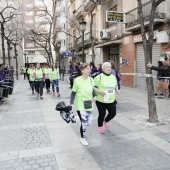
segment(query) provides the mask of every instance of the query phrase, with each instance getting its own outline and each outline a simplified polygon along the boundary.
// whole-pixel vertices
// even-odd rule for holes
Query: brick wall
[[[128,61],[129,63],[127,67],[126,64],[122,64],[122,73],[134,73],[135,71],[136,55],[136,47],[134,43],[133,36],[131,35],[123,38],[122,51],[122,59],[128,59]],[[124,75],[123,77],[122,75],[122,85],[128,87],[134,87],[134,76],[128,76]]]

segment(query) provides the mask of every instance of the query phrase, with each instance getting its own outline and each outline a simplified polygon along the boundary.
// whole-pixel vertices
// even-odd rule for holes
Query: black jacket
[[[161,67],[152,66],[151,69],[154,70],[159,71],[165,74],[163,75],[166,77],[170,77],[170,66],[165,65]]]

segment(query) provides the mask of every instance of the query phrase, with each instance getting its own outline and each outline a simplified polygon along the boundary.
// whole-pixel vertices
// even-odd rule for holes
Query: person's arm
[[[70,105],[74,105],[74,103],[76,92],[73,92],[72,90],[70,101]]]
[[[152,69],[152,70],[164,72],[169,72],[170,71],[170,67],[167,66],[167,67],[162,66],[164,67],[151,66],[153,65],[150,63],[148,63],[147,66],[148,67]]]

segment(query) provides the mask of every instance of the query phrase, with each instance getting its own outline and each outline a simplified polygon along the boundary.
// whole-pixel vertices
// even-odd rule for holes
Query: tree
[[[0,25],[1,32],[2,48],[3,62],[4,66],[6,64],[5,59],[5,47],[4,43],[5,37],[5,24],[12,20],[14,18],[18,15],[18,10],[16,6],[17,4],[13,2],[15,1],[10,1],[13,3],[10,3],[6,0],[5,1],[5,3],[3,0],[3,3],[1,1],[1,4],[3,4],[1,7],[0,10],[0,23],[1,27]]]
[[[142,9],[142,4],[141,0],[137,0],[138,2],[138,9],[139,19],[141,26],[141,31],[143,42],[144,53],[145,61],[145,65],[146,67],[147,63],[152,63],[152,50],[153,44],[154,30],[153,32],[154,26],[154,21],[156,8],[165,0],[152,0],[151,5],[150,17],[149,22],[150,20],[149,25],[148,37],[147,39],[144,23],[145,21]],[[158,118],[156,106],[154,95],[154,93],[153,89],[154,89],[153,83],[153,79],[152,77],[148,77],[147,76],[146,81],[148,96],[148,103],[149,113],[149,117],[148,121],[153,123],[158,122]],[[145,67],[147,75],[148,74],[152,74],[152,70],[149,68]]]

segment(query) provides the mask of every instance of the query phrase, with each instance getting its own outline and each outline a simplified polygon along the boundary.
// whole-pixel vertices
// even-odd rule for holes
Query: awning
[[[66,51],[62,52],[62,54],[64,57],[68,57],[73,55],[73,53],[69,51]],[[76,55],[76,52],[74,52],[74,55]]]
[[[121,44],[122,42],[122,40],[112,40],[114,41],[110,41],[105,43],[99,44],[93,47],[97,48],[101,48],[105,46],[108,46],[114,44]]]

